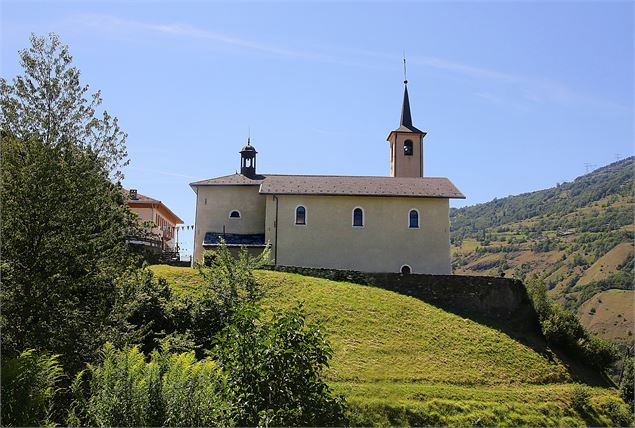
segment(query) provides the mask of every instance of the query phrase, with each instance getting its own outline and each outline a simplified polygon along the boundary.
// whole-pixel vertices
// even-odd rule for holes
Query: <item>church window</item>
[[[241,218],[241,215],[239,211],[237,210],[232,210],[230,213],[229,218]]]
[[[362,208],[357,207],[353,211],[353,227],[363,227],[364,225],[364,214]]]
[[[402,275],[406,275],[411,273],[411,268],[410,266],[406,264],[407,265],[403,265],[400,270]]]
[[[298,206],[296,209],[295,214],[295,224],[298,225],[306,225],[306,208],[302,206]]]
[[[407,156],[412,156],[413,154],[413,142],[410,140],[406,140],[404,143],[404,155]]]
[[[419,212],[415,209],[411,209],[409,212],[409,228],[419,228]]]

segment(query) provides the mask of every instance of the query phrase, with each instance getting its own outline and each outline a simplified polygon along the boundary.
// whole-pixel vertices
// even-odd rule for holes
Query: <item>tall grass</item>
[[[193,352],[177,354],[153,351],[148,362],[137,346],[126,350],[119,350],[109,343],[102,349],[102,362],[98,365],[89,365],[86,374],[87,380],[83,381],[81,373],[72,387],[76,395],[67,421],[71,425],[128,426],[226,426],[230,424],[231,407],[226,392],[225,377],[212,359],[196,360]],[[84,389],[88,397],[81,395]],[[87,382],[87,387],[79,384]]]
[[[57,386],[64,373],[56,355],[52,356],[35,352],[30,348],[13,359],[2,359],[1,376],[1,396],[2,400],[0,426],[26,426],[47,425],[51,424],[53,409],[53,399],[58,390]]]

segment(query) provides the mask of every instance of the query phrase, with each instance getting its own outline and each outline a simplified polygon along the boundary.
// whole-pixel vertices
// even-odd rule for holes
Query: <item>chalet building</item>
[[[424,138],[426,134],[412,124],[407,85],[405,80],[400,126],[389,133],[387,140],[390,145],[390,176],[335,176],[259,174],[256,168],[257,151],[249,142],[240,152],[241,168],[239,173],[190,183],[196,195],[196,209],[194,247],[194,262],[201,263],[204,250],[214,248],[222,237],[230,248],[245,247],[252,252],[260,252],[268,242],[271,246],[271,262],[278,265],[342,269],[369,272],[389,272],[443,274],[451,274],[449,231],[449,198],[465,198],[448,178],[424,177]]]
[[[138,244],[154,248],[158,252],[168,253],[173,252],[178,252],[177,243],[175,238],[176,226],[184,222],[161,201],[138,193],[136,189],[132,189],[127,192],[127,201],[128,205],[133,212],[137,214],[142,222],[152,222],[152,226],[149,231],[156,236],[152,239],[137,237],[132,238],[131,243]]]

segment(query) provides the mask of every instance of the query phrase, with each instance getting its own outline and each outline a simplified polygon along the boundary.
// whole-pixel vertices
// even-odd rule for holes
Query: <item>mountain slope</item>
[[[493,275],[506,275],[524,279],[532,273],[543,278],[553,298],[576,312],[588,300],[598,293],[610,289],[630,290],[623,296],[631,302],[631,306],[623,309],[632,311],[633,291],[633,176],[634,158],[631,157],[598,169],[569,183],[564,183],[553,188],[499,199],[483,204],[451,210],[451,233],[454,272],[460,274]],[[633,323],[616,322],[612,327],[604,329],[600,334],[618,342],[632,342]],[[583,316],[583,321],[589,326],[591,320]]]
[[[266,306],[287,307],[301,303],[311,318],[322,322],[335,354],[326,375],[331,386],[348,397],[353,420],[359,425],[512,425],[554,426],[559,425],[617,425],[627,412],[613,390],[599,387],[583,387],[572,383],[575,375],[565,363],[548,351],[540,353],[499,331],[447,312],[416,299],[377,288],[280,272],[257,271],[257,279],[271,288]],[[154,265],[151,270],[167,279],[175,291],[185,296],[195,296],[202,283],[195,270]],[[589,410],[577,410],[571,403],[582,392],[588,395]]]

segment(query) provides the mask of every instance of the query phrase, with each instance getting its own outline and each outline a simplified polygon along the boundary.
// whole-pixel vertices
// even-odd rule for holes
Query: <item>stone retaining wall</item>
[[[345,281],[377,287],[413,297],[455,313],[484,321],[493,321],[504,329],[507,323],[511,323],[510,328],[536,332],[540,331],[537,317],[523,283],[515,279],[495,277],[452,275],[432,275],[412,274],[404,275],[392,273],[372,273],[286,266],[270,266],[268,269],[324,278],[336,281]]]

